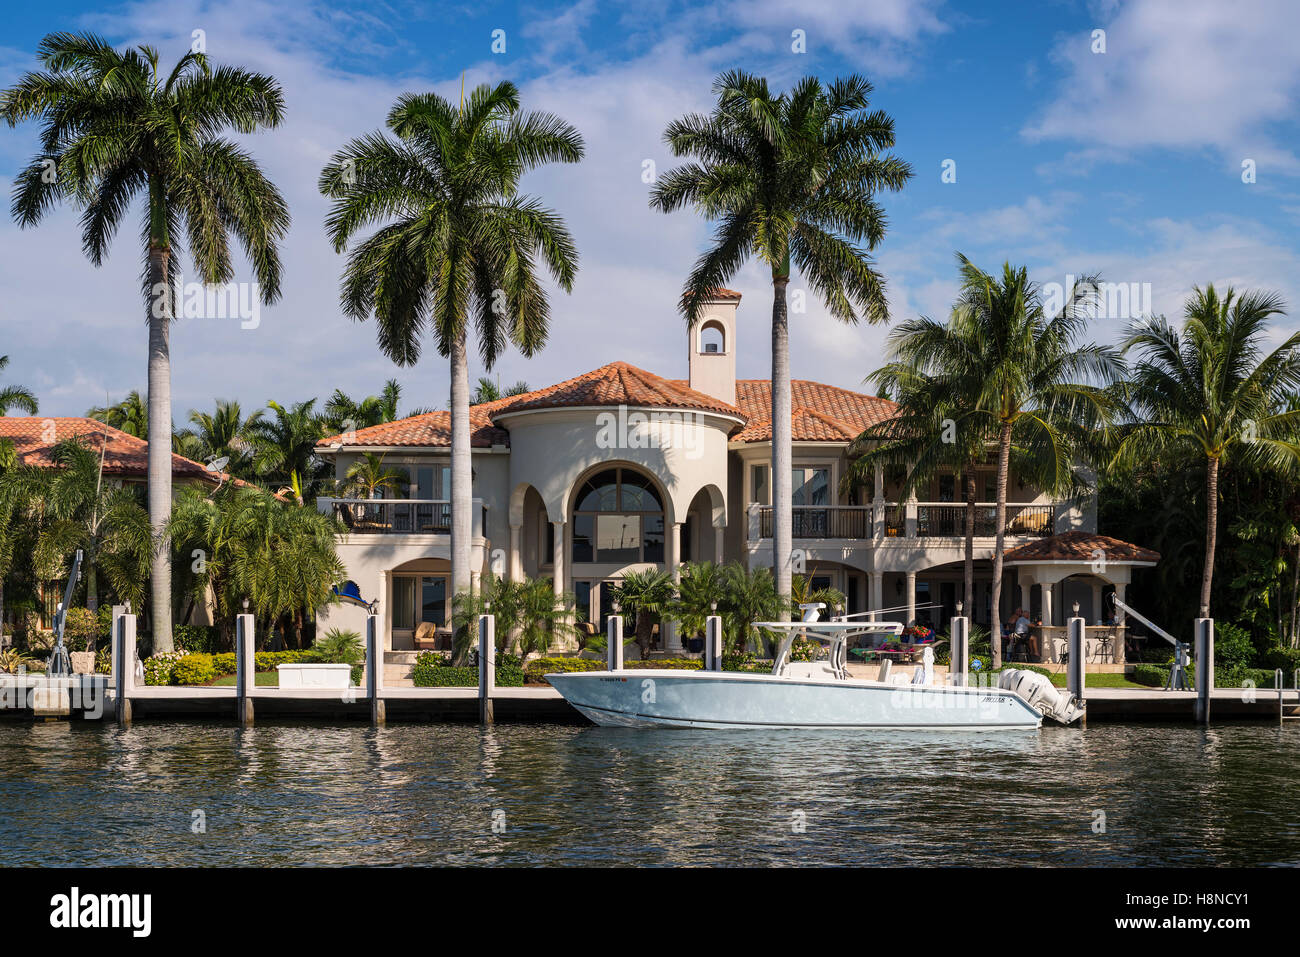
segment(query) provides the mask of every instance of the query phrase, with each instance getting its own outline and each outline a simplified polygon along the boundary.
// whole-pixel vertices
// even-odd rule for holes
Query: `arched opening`
[[[702,324],[698,334],[699,338],[699,353],[704,354],[722,354],[727,351],[726,334],[724,326],[718,320],[706,320]]]

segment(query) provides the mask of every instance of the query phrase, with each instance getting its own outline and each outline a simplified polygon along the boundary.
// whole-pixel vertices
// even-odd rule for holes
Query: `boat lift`
[[[78,548],[75,555],[62,602],[58,605],[55,620],[55,645],[47,662],[46,675],[51,676],[67,676],[72,674],[70,660],[64,638],[67,611],[71,604],[73,591],[80,579],[80,571],[84,552]]]
[[[1172,644],[1175,650],[1173,663],[1165,690],[1192,690],[1192,685],[1187,673],[1187,667],[1190,662],[1190,644],[1177,639],[1118,598],[1112,593],[1111,598],[1113,605],[1120,611],[1121,625],[1124,614],[1130,614]]]

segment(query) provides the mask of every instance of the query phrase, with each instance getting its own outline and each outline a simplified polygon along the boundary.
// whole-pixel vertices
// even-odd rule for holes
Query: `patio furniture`
[[[438,630],[436,624],[429,622],[423,622],[416,628],[413,638],[413,645],[416,651],[429,651],[438,650]]]

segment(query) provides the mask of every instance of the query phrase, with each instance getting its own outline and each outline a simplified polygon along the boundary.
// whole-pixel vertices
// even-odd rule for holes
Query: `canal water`
[[[379,731],[360,726],[262,724],[245,731],[230,725],[139,722],[133,728],[63,723],[0,725],[0,865],[589,865],[1168,865],[1300,863],[1300,820],[1290,793],[1300,775],[1300,730],[1255,723],[1198,729],[1182,725],[1111,725],[997,734],[639,731],[556,725],[392,725]]]

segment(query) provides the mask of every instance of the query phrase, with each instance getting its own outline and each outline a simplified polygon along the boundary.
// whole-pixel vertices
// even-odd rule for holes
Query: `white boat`
[[[793,728],[969,729],[976,730],[1038,729],[1045,715],[1067,724],[1083,713],[1076,700],[1040,674],[1026,671],[1004,671],[997,686],[937,684],[928,662],[920,667],[914,684],[849,677],[844,658],[849,639],[880,631],[901,634],[901,622],[807,621],[797,622],[763,622],[755,624],[781,637],[771,674],[661,669],[580,672],[545,675],[547,681],[582,714],[601,726],[722,729]],[[828,659],[810,662],[790,662],[790,647],[796,636],[820,640],[828,645]]]

